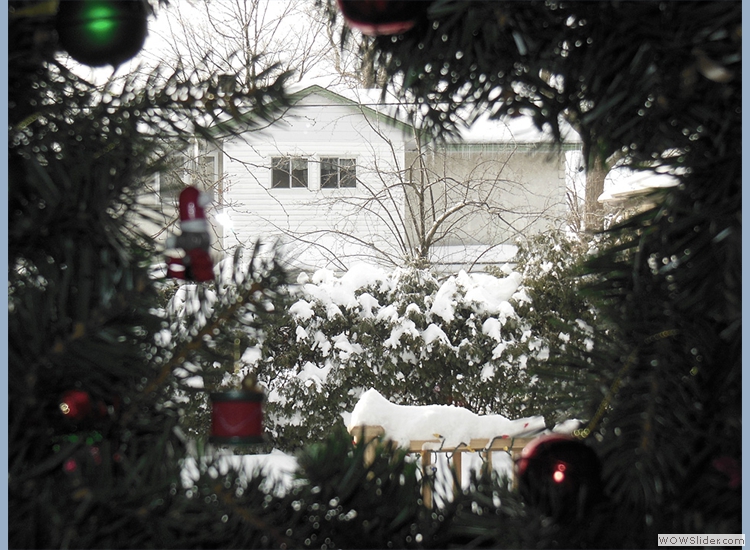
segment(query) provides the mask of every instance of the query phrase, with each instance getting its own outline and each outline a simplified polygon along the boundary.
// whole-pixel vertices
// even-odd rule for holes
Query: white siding
[[[329,231],[347,232],[362,240],[393,248],[393,239],[379,217],[387,213],[380,207],[371,212],[361,210],[361,199],[369,194],[367,189],[377,190],[383,187],[382,178],[388,179],[404,168],[405,136],[397,129],[372,116],[365,116],[357,107],[339,104],[316,93],[303,99],[286,114],[281,121],[261,131],[248,132],[224,143],[224,186],[226,210],[233,229],[224,232],[224,245],[226,249],[253,241],[258,238],[281,237],[292,233],[312,242],[324,243],[327,247],[338,246]],[[358,185],[356,189],[320,189],[320,159],[325,157],[356,158]],[[271,188],[271,158],[281,156],[308,157],[308,188]],[[403,210],[400,197],[395,197],[395,203],[387,211]],[[305,253],[312,254],[311,246],[305,246]],[[380,176],[374,171],[377,164]],[[318,263],[315,258],[307,261]]]
[[[487,247],[496,248],[514,244],[522,237],[561,227],[566,218],[564,154],[547,144],[494,144],[486,143],[444,147],[440,145],[422,154],[423,170],[415,154],[407,154],[407,162],[414,167],[413,181],[417,182],[424,198],[424,224],[427,231],[444,214],[460,208],[441,223],[435,234],[436,239],[430,257],[433,263],[455,264],[458,251],[463,247],[468,252],[462,262],[471,264],[478,256],[488,257]],[[408,194],[411,204],[418,204],[416,191]],[[417,233],[416,226],[410,225],[413,235]]]
[[[370,109],[360,107],[323,90],[316,90],[301,99],[277,122],[260,131],[248,131],[223,143],[223,218],[231,224],[223,233],[223,248],[227,251],[238,245],[248,245],[258,239],[280,238],[290,246],[288,253],[296,267],[345,269],[354,261],[373,261],[372,247],[383,251],[376,261],[401,263],[407,245],[400,240],[415,237],[403,228],[412,227],[414,220],[408,219],[404,189],[397,184],[417,176],[412,169],[416,153],[413,136]],[[560,226],[566,214],[564,154],[547,143],[508,141],[500,143],[466,143],[441,146],[427,155],[427,168],[436,183],[429,192],[436,212],[460,201],[484,198],[502,207],[503,212],[478,212],[450,222],[451,232],[437,243],[445,250],[433,249],[433,258],[439,262],[449,249],[453,253],[462,246],[472,250],[509,244],[521,235],[544,231],[553,225]],[[272,188],[272,159],[276,157],[304,157],[308,159],[308,188]],[[321,189],[320,160],[324,158],[356,158],[357,188]],[[366,200],[378,194],[378,200]]]

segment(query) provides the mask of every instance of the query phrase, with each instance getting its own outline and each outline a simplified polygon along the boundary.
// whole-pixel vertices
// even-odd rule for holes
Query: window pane
[[[201,158],[201,175],[207,179],[208,183],[213,183],[215,180],[215,158],[212,156],[206,155]]]
[[[292,187],[307,187],[308,183],[308,162],[306,158],[292,158]]]
[[[334,188],[338,187],[338,172],[337,159],[331,158],[321,158],[321,188]]]
[[[351,188],[356,187],[356,159],[339,159],[340,167],[340,187],[349,187]]]
[[[287,188],[290,186],[289,159],[288,157],[279,157],[275,158],[272,158],[272,188],[283,187]]]

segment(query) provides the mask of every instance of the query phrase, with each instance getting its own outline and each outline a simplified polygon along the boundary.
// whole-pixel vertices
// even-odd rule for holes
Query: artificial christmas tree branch
[[[213,491],[218,495],[221,500],[232,512],[241,517],[244,522],[250,525],[262,533],[270,535],[273,540],[281,547],[293,548],[296,542],[284,535],[275,527],[269,524],[260,517],[254,514],[249,510],[241,506],[234,495],[228,492],[220,482],[213,485]]]
[[[205,344],[204,338],[213,334],[216,329],[227,322],[227,319],[232,319],[241,308],[260,306],[260,302],[252,298],[256,292],[263,293],[264,287],[260,283],[254,282],[225,308],[220,311],[188,341],[181,344],[180,349],[171,356],[169,360],[164,363],[159,374],[143,389],[143,394],[148,395],[161,387],[172,373],[173,369],[182,363],[194,352],[202,348]]]
[[[638,358],[639,348],[637,348],[630,353],[622,367],[618,372],[607,393],[594,414],[585,428],[579,431],[577,429],[576,434],[584,438],[587,437],[596,430],[599,423],[610,406],[613,400],[617,395],[619,389],[629,371],[635,364]],[[663,331],[658,334],[645,338],[644,345],[652,343],[664,338],[672,337],[678,335],[680,331],[672,329]]]

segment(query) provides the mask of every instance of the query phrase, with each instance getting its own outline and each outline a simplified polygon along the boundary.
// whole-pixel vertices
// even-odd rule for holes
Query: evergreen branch
[[[245,522],[251,525],[263,533],[267,533],[278,542],[281,547],[292,548],[296,546],[294,541],[284,535],[275,527],[269,524],[257,515],[252,513],[249,509],[240,506],[234,497],[226,490],[222,484],[217,482],[212,487],[215,493],[221,498],[222,502],[226,505]]]
[[[246,297],[241,294],[225,309],[215,316],[212,322],[206,323],[194,336],[184,343],[182,348],[176,353],[163,365],[159,375],[150,382],[144,389],[142,394],[147,395],[161,387],[176,366],[181,364],[189,357],[191,353],[201,348],[203,344],[204,337],[208,336],[228,318],[234,316],[238,310],[247,305],[258,305],[260,304],[252,299],[252,295],[256,292],[262,292],[264,288],[260,283],[254,282],[246,291]]]
[[[628,372],[635,364],[641,347],[638,347],[631,352],[612,384],[607,394],[600,404],[594,416],[589,423],[587,427],[582,430],[576,430],[573,434],[583,439],[587,437],[594,431],[619,389],[623,379]],[[648,337],[644,341],[644,346],[656,341],[678,335],[681,332],[675,328],[670,330],[666,330]]]

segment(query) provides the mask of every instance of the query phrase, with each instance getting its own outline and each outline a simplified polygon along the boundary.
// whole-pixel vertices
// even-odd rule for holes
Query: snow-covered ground
[[[200,469],[207,468],[208,474],[216,476],[225,475],[231,470],[238,472],[239,478],[245,481],[262,474],[264,478],[263,489],[269,492],[273,490],[279,493],[283,493],[291,488],[294,481],[294,475],[297,469],[297,461],[295,457],[278,450],[273,450],[270,454],[246,455],[235,455],[231,448],[210,448],[206,450],[205,459],[199,461],[194,457],[185,458],[182,468],[182,483],[184,488],[191,488],[200,475]],[[207,466],[209,460],[211,465]]]

